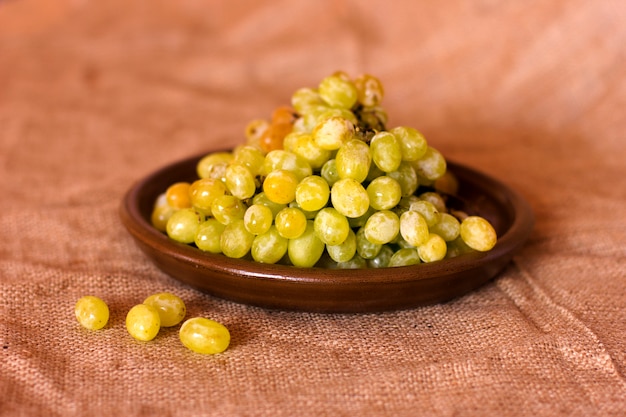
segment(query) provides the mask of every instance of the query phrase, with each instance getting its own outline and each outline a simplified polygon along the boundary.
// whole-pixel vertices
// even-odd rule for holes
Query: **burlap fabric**
[[[622,1],[339,1],[226,2],[180,1],[61,1],[3,0],[0,5],[0,416],[418,416],[422,415],[545,416],[617,416],[626,413],[626,186],[623,178],[626,153],[626,7]],[[493,282],[452,302],[404,311],[361,315],[327,315],[266,310],[217,299],[190,289],[157,270],[140,252],[118,220],[121,197],[133,182],[159,167],[197,152],[242,142],[244,125],[253,118],[266,117],[298,87],[311,86],[336,69],[377,74],[386,85],[385,105],[393,123],[418,127],[447,157],[496,176],[528,198],[537,218],[536,227],[526,247]],[[173,291],[186,301],[190,316],[206,316],[224,323],[232,332],[232,346],[219,356],[196,355],[179,344],[176,328],[164,330],[152,343],[134,342],[123,326],[127,311],[151,293]],[[74,301],[89,293],[108,301],[112,314],[108,327],[96,333],[80,328],[73,315]]]

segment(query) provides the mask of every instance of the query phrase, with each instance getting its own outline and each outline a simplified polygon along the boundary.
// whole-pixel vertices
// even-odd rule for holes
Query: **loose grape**
[[[267,175],[263,183],[263,190],[268,199],[279,204],[288,204],[295,199],[295,192],[299,181],[297,177],[293,172],[284,169],[280,169],[271,172]]]
[[[323,105],[324,103],[322,99],[316,90],[306,87],[304,87],[299,89],[294,92],[291,98],[291,104],[295,110],[300,114],[308,113],[311,107]]]
[[[367,192],[363,185],[356,180],[351,178],[345,178],[336,182],[331,189],[331,201],[334,208],[342,214],[350,218],[356,218],[365,214],[370,206],[370,200]]]
[[[200,225],[204,220],[204,216],[196,210],[192,208],[184,208],[173,213],[168,220],[166,227],[166,231],[168,236],[175,241],[188,244],[194,242]]]
[[[181,298],[171,293],[165,292],[154,294],[146,298],[143,303],[144,304],[154,307],[158,312],[160,319],[161,327],[171,327],[180,323],[184,318],[186,314],[186,306]]]
[[[268,231],[255,237],[252,243],[251,250],[251,255],[255,261],[262,263],[274,264],[281,260],[287,251],[288,243],[288,239],[280,235],[276,227],[272,225],[268,230]]]
[[[189,190],[190,190],[190,184],[187,182],[178,182],[169,186],[166,191],[166,197],[168,205],[176,209],[179,209],[191,207],[191,202]]]
[[[226,226],[220,237],[220,245],[222,253],[231,258],[242,258],[250,251],[255,235],[247,231],[245,227],[243,219],[237,219],[227,225]]]
[[[420,259],[424,262],[432,262],[440,260],[445,258],[447,250],[447,246],[445,241],[439,235],[431,233],[428,237],[427,241],[421,245],[417,247],[417,249]]]
[[[402,160],[402,151],[399,143],[395,136],[388,132],[383,131],[378,133],[371,139],[370,146],[372,158],[373,162],[384,172],[392,172],[397,170]]]
[[[473,249],[479,251],[489,251],[496,245],[497,237],[494,227],[485,219],[478,216],[469,216],[462,221],[460,227],[460,236],[467,245]]]
[[[397,215],[393,211],[387,210],[381,210],[371,215],[363,228],[365,237],[371,242],[375,244],[385,244],[390,242],[395,239],[399,232],[400,228],[400,221]]]
[[[270,208],[261,204],[253,204],[247,208],[243,218],[244,224],[247,231],[255,235],[258,235],[266,232],[272,224],[274,216]]]
[[[131,308],[126,317],[126,327],[129,334],[134,338],[141,341],[149,341],[155,338],[159,331],[161,326],[160,316],[158,310],[153,306],[145,304],[139,304]]]
[[[305,231],[302,235],[297,238],[288,240],[288,256],[292,264],[299,267],[312,267],[318,262],[324,251],[325,247],[324,243],[318,238],[313,225],[313,221],[309,220]]]
[[[151,223],[158,231],[165,232],[167,228],[167,223],[172,214],[177,210],[166,204],[164,205],[159,205],[155,206],[151,214]]]
[[[377,210],[386,210],[391,209],[398,204],[402,196],[402,190],[400,185],[396,180],[389,176],[381,176],[374,179],[366,188],[371,206]]]
[[[221,246],[220,241],[222,232],[224,231],[225,225],[221,223],[214,218],[209,218],[202,223],[200,225],[194,241],[196,245],[200,250],[212,253],[221,253]]]
[[[314,220],[314,230],[320,240],[327,245],[338,245],[344,242],[348,235],[350,228],[347,218],[334,208],[328,207],[319,211]]]
[[[227,328],[223,325],[213,320],[200,317],[195,317],[185,321],[181,327],[179,333],[180,340],[185,347],[197,353],[204,354],[218,354],[224,352],[230,344],[231,336]]]
[[[91,330],[98,330],[102,328],[107,324],[109,317],[109,309],[106,303],[101,299],[95,296],[84,296],[79,299],[75,305],[75,316],[79,323],[85,328]]]
[[[278,233],[283,237],[289,239],[293,239],[302,235],[306,229],[307,219],[303,211],[295,207],[287,207],[279,212],[276,216],[275,221],[275,225]]]
[[[308,211],[316,211],[325,207],[330,197],[330,189],[328,184],[321,176],[313,175],[303,179],[297,186],[295,192],[295,200],[302,209]]]

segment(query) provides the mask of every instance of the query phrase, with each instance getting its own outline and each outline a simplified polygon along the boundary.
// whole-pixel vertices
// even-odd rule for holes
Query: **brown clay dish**
[[[358,313],[405,309],[427,304],[442,302],[458,297],[483,285],[503,270],[530,235],[534,221],[533,213],[522,197],[497,180],[469,168],[449,161],[447,169],[456,175],[460,184],[458,198],[467,203],[466,209],[491,221],[498,234],[498,242],[491,251],[484,253],[476,252],[437,262],[404,267],[376,269],[343,270],[319,268],[300,268],[283,265],[269,265],[202,252],[195,247],[174,242],[151,226],[150,217],[155,198],[175,181],[192,181],[197,178],[196,163],[203,154],[177,162],[158,170],[132,186],[123,199],[120,211],[121,220],[139,247],[158,268],[176,279],[197,289],[221,298],[265,308],[333,313]]]

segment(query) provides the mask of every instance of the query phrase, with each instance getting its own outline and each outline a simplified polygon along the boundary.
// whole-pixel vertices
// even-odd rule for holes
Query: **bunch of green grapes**
[[[291,97],[291,107],[277,108],[270,121],[254,120],[246,128],[246,142],[231,151],[215,152],[205,156],[197,164],[198,179],[191,183],[181,182],[173,184],[156,200],[152,217],[152,224],[175,241],[193,245],[201,250],[234,258],[245,258],[264,263],[278,263],[304,267],[320,266],[338,268],[391,267],[438,261],[470,251],[488,251],[496,244],[496,231],[486,219],[447,208],[444,191],[454,194],[456,181],[447,170],[446,160],[440,152],[430,145],[418,130],[407,126],[387,128],[387,115],[381,104],[385,92],[380,80],[367,74],[352,79],[342,71],[323,79],[316,88],[300,88]]]

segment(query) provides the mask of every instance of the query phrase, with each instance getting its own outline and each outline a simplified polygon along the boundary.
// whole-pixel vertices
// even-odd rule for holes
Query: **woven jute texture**
[[[555,0],[551,1],[358,1],[354,0],[278,1],[0,0],[0,416],[626,416],[626,225],[626,4],[622,1]],[[323,314],[267,310],[215,298],[190,288],[161,272],[144,256],[120,222],[118,211],[123,195],[134,182],[158,168],[198,152],[241,144],[248,120],[267,117],[299,87],[313,86],[334,70],[374,74],[384,81],[390,124],[415,126],[447,157],[498,178],[524,196],[533,208],[537,222],[528,243],[505,270],[484,287],[447,303],[377,314]],[[126,332],[124,321],[129,308],[161,290],[176,293],[187,303],[188,317],[204,315],[228,326],[233,340],[227,352],[213,356],[196,354],[181,346],[176,327],[163,330],[151,343],[136,342]],[[76,299],[91,293],[108,302],[112,319],[100,332],[83,330],[73,316]]]

